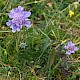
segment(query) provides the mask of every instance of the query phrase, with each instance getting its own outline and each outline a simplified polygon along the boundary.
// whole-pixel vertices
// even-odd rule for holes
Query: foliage
[[[67,55],[64,53],[66,52],[64,48],[67,42],[71,41],[75,43],[78,48],[80,48],[80,31],[79,33],[80,27],[80,13],[79,15],[80,7],[79,2],[74,3],[72,0],[40,0],[36,1],[32,0],[4,0],[0,1],[0,79],[3,80],[27,80],[70,80],[79,80],[80,78],[80,50],[78,50],[75,54]],[[16,8],[17,6],[21,6],[25,8],[26,11],[31,11],[31,14],[30,19],[32,23],[32,27],[30,28],[23,27],[20,32],[12,33],[10,28],[7,25],[6,27],[6,22],[9,20],[8,15],[8,14],[12,8]],[[26,43],[25,47],[21,47],[21,43]],[[73,16],[72,14],[71,16],[70,11],[74,12]]]

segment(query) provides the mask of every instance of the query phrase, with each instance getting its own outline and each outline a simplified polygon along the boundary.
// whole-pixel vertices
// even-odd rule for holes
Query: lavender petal
[[[6,21],[6,25],[9,26],[10,26],[12,22],[11,21],[10,19],[7,23]]]
[[[26,20],[24,22],[24,26],[28,27],[29,29],[31,26],[31,22]]]
[[[23,13],[25,18],[28,18],[31,14],[31,12],[24,11],[24,13]]]

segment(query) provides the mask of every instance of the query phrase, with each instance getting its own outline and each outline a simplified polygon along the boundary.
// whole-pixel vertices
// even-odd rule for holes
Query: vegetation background
[[[80,6],[79,1],[75,2],[76,0],[33,0],[0,0],[0,80],[80,80],[80,50],[78,50],[75,54],[67,55],[66,56],[64,47],[68,41],[73,41],[80,49]],[[26,11],[31,11],[31,15],[29,19],[31,20],[32,26],[32,27],[28,29],[25,27],[23,27],[23,28],[20,32],[12,33],[10,28],[7,25],[6,27],[6,22],[9,20],[8,15],[8,14],[12,8],[16,8],[17,6],[21,6],[25,8]],[[69,11],[73,11],[74,13],[72,16]],[[21,44],[23,43],[24,45]]]

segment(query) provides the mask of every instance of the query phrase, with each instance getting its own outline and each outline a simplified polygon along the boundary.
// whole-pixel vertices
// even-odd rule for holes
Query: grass
[[[61,0],[40,0],[36,1],[32,0],[3,0],[1,1],[0,2],[0,80],[80,80],[80,50],[78,50],[75,54],[67,55],[66,56],[64,47],[68,41],[73,41],[79,49],[80,47],[80,31],[79,33],[80,27],[80,12],[79,14],[80,9],[80,5],[78,4],[74,4],[74,1],[66,0],[67,1]],[[32,14],[31,14],[30,18],[32,25],[32,27],[28,29],[25,27],[22,28],[20,32],[12,33],[10,28],[7,25],[6,27],[6,22],[9,20],[8,15],[8,14],[12,8],[15,8],[20,5],[24,7],[26,11],[30,10]],[[21,42],[27,43],[26,44],[25,48],[21,48],[20,45]],[[70,11],[74,11],[74,14],[71,18],[69,12]]]

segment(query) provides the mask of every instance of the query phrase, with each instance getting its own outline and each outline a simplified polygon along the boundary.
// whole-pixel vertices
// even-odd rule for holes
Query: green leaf
[[[31,80],[37,80],[37,77],[35,76],[31,78],[33,79]]]
[[[48,62],[48,67],[51,67],[54,63],[55,53],[55,49],[52,49],[52,50],[49,55]]]

